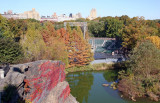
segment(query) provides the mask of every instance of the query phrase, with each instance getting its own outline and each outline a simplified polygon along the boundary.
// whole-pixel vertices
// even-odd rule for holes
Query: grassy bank
[[[111,64],[101,63],[100,64],[96,64],[90,65],[92,64],[89,65],[77,67],[73,67],[65,69],[65,72],[66,74],[72,72],[85,71],[91,71],[102,70],[106,70],[115,69],[115,64]]]

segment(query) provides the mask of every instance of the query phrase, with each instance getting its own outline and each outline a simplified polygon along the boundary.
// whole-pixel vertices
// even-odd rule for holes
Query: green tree
[[[121,38],[123,25],[123,22],[117,19],[113,18],[109,19],[106,19],[105,24],[105,28],[106,32],[105,30],[106,34],[106,37],[114,38],[119,37],[117,38]]]
[[[16,63],[20,62],[20,60],[24,58],[22,58],[23,56],[23,52],[22,48],[19,44],[15,42],[11,39],[7,38],[0,38],[0,63]]]
[[[152,75],[153,70],[154,71],[158,71],[156,70],[160,71],[160,51],[154,44],[149,41],[146,41],[138,43],[137,47],[135,47],[133,51],[129,57],[130,57],[128,69],[129,67],[131,71],[136,75],[142,75],[146,78],[147,78]]]
[[[93,21],[89,23],[88,27],[89,31],[91,34],[91,36],[98,37],[105,37],[106,36],[105,33],[105,26],[103,22],[97,22]]]
[[[123,23],[126,27],[127,26],[130,24],[130,18],[126,15],[122,15],[119,20],[123,21]]]
[[[14,38],[13,34],[10,30],[9,23],[8,25],[8,20],[0,15],[0,37],[5,37]]]
[[[41,36],[39,25],[41,24],[34,23],[30,23],[29,22],[27,31],[25,35],[21,36],[21,40],[20,42],[22,46],[24,51],[24,55],[27,61],[32,61],[36,60],[43,59],[43,57],[46,53],[45,54],[46,48],[45,43],[44,43],[42,35]]]

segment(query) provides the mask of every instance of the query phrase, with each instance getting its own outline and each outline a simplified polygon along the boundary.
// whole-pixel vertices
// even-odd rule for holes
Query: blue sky
[[[51,16],[55,11],[58,15],[62,14],[66,14],[68,15],[71,13],[75,14],[79,12],[81,13],[83,17],[87,17],[89,15],[90,11],[92,8],[96,8],[97,12],[97,15],[102,17],[105,16],[115,16],[128,15],[129,17],[140,16],[144,16],[146,20],[147,19],[160,19],[160,0],[0,0],[0,13],[3,13],[4,11],[13,10],[14,13],[23,13],[24,11],[28,11],[34,8],[39,12],[41,16],[43,15],[47,16],[47,15]]]

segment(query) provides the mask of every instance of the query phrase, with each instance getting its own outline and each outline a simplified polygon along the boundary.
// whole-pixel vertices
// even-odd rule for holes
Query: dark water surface
[[[154,102],[150,101],[145,98],[138,100],[136,101],[138,102],[133,102],[127,99],[121,98],[119,93],[118,90],[113,90],[113,89],[109,87],[111,86],[107,87],[103,87],[102,84],[105,83],[110,84],[116,80],[117,79],[117,75],[116,71],[110,70],[106,70],[108,71],[101,71],[97,72],[91,71],[93,72],[81,72],[69,73],[66,77],[66,79],[69,83],[71,89],[71,93],[75,98],[76,96],[77,101],[81,103],[157,103],[159,102]]]

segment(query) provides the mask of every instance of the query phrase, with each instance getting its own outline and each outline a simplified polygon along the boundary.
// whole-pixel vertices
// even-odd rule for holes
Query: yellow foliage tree
[[[160,37],[156,36],[148,36],[150,37],[146,37],[146,39],[151,41],[154,45],[156,45],[157,48],[160,49]]]

